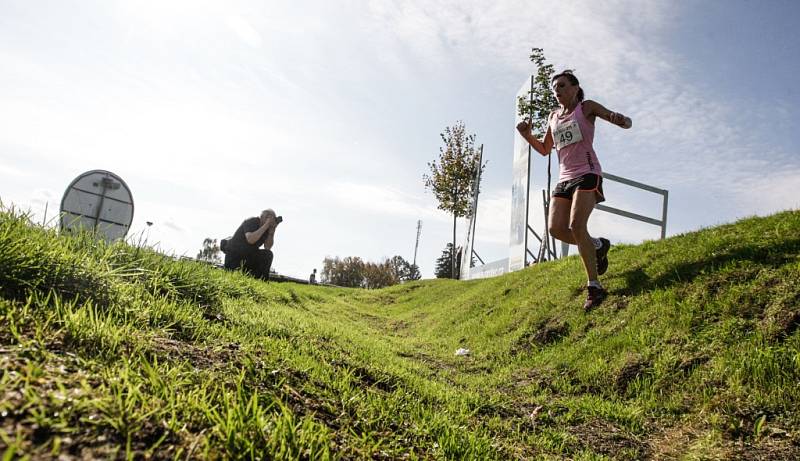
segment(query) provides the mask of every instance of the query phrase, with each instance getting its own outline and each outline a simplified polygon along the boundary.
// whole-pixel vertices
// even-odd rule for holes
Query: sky
[[[30,211],[35,220],[51,219],[69,182],[85,171],[104,168],[122,177],[131,189],[135,209],[130,234],[144,237],[148,244],[170,254],[196,256],[204,239],[230,236],[244,219],[271,207],[285,219],[276,232],[273,267],[280,273],[304,278],[327,257],[358,256],[373,262],[396,255],[413,260],[417,221],[423,221],[417,260],[424,277],[433,277],[435,261],[452,237],[452,219],[424,188],[422,176],[438,156],[443,129],[461,120],[484,148],[485,169],[476,223],[475,250],[487,262],[508,257],[516,92],[536,69],[529,59],[531,47],[540,47],[556,69],[573,68],[587,97],[632,118],[634,127],[627,131],[598,121],[594,144],[604,171],[669,190],[668,236],[800,206],[800,132],[791,126],[800,116],[800,96],[795,79],[800,63],[800,3],[792,1],[685,0],[673,2],[627,0],[523,1],[360,1],[52,0],[0,0],[0,201]],[[659,238],[659,227],[595,211],[588,226],[592,234],[628,244]],[[606,182],[607,205],[659,218],[660,196]],[[541,194],[546,160],[533,161],[530,225],[542,232]],[[461,245],[466,222],[459,220],[458,239]]]

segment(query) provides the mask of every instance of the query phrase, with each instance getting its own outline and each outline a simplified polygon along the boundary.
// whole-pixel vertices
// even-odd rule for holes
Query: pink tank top
[[[551,131],[558,154],[560,169],[558,182],[570,180],[589,173],[602,175],[601,167],[593,147],[594,127],[583,114],[583,104],[579,103],[572,113],[562,118],[555,111],[549,121]]]

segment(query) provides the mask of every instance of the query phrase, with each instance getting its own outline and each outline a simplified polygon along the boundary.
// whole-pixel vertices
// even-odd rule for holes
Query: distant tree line
[[[348,256],[344,258],[334,257],[326,257],[323,262],[323,266],[320,276],[323,283],[346,287],[358,287],[370,289],[386,287],[407,281],[420,279],[421,275],[417,266],[410,263],[400,256],[395,256],[380,262],[367,262],[359,257]]]

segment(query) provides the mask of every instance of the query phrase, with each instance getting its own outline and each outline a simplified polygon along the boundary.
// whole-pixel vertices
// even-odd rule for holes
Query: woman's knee
[[[549,229],[550,235],[551,235],[560,240],[566,237],[571,236],[571,232],[569,228],[564,227],[560,226],[550,226]]]

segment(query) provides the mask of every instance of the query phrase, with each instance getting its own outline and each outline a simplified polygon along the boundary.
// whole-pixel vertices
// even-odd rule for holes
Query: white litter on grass
[[[455,351],[455,356],[465,356],[469,355],[471,351],[469,349],[461,348],[460,348]]]

